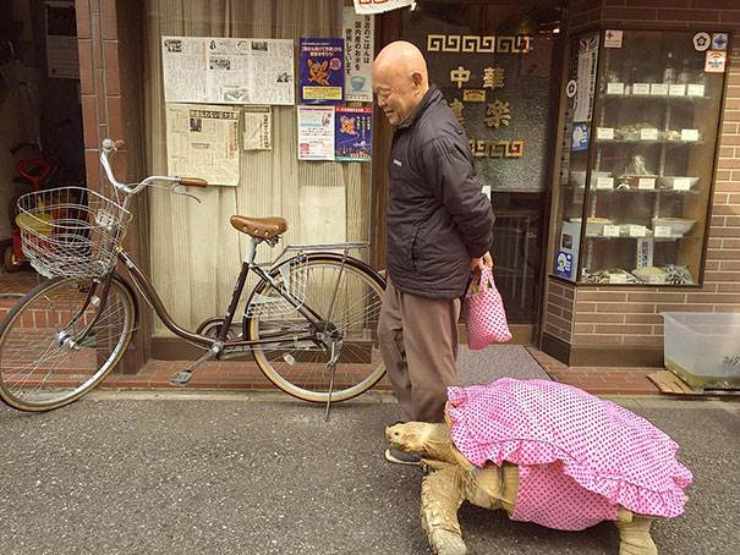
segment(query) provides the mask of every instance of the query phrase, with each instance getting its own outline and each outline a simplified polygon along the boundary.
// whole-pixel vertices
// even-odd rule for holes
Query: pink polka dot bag
[[[468,337],[468,347],[473,350],[480,350],[493,343],[501,343],[510,341],[512,337],[509,329],[501,295],[495,287],[492,270],[486,267],[480,273],[480,281],[471,283],[466,295],[464,311]]]

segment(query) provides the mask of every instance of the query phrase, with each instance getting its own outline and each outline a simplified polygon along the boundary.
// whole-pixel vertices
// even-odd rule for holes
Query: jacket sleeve
[[[482,192],[482,186],[476,174],[470,156],[458,142],[443,137],[430,140],[422,149],[423,170],[427,182],[433,189],[435,197],[444,205],[460,232],[462,240],[471,258],[480,257],[492,247],[494,218],[491,202]]]

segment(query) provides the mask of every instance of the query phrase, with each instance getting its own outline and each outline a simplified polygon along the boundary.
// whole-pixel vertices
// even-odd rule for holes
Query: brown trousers
[[[399,403],[403,419],[407,421],[440,422],[444,420],[444,406],[447,399],[446,387],[456,383],[456,362],[458,346],[457,324],[461,305],[460,299],[431,299],[400,292],[388,279],[378,325],[380,348],[385,365]]]

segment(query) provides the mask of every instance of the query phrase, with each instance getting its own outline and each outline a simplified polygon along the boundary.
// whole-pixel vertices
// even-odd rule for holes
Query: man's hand
[[[470,267],[471,271],[482,271],[486,267],[493,268],[494,264],[493,259],[490,252],[486,252],[482,257],[478,258],[472,258],[471,260]]]

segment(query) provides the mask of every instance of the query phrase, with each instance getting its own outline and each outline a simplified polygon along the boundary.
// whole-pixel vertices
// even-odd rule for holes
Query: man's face
[[[380,68],[374,68],[373,75],[373,83],[377,104],[383,111],[391,125],[397,126],[406,119],[416,106],[419,100],[419,88],[410,76],[405,77],[394,73],[389,67],[385,66]]]

